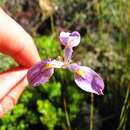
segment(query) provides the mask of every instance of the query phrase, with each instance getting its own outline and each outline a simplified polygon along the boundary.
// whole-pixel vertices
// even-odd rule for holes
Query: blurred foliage
[[[80,45],[74,49],[74,53],[72,59],[74,62],[91,67],[103,77],[105,82],[104,96],[100,96],[94,95],[94,130],[100,130],[104,129],[113,130],[117,129],[120,114],[124,99],[126,95],[127,85],[130,80],[130,57],[130,41],[129,37],[130,33],[130,14],[129,16],[130,8],[130,2],[125,0],[101,0],[103,1],[95,0],[65,0],[67,1],[59,0],[55,0],[53,3],[56,9],[53,16],[54,22],[54,28],[56,31],[50,29],[50,17],[44,22],[36,9],[39,8],[36,1],[34,3],[26,0],[17,2],[17,5],[19,5],[20,9],[11,1],[7,0],[6,7],[7,7],[13,3],[13,9],[9,8],[10,13],[17,21],[23,25],[28,32],[34,32],[35,35],[40,37],[34,37],[35,42],[41,57],[44,60],[49,57],[53,59],[60,55],[62,56],[62,47],[59,42],[58,35],[59,31],[63,30],[72,31],[76,30],[80,32],[82,36]],[[33,130],[37,129],[62,130],[60,129],[67,130],[70,128],[76,130],[84,130],[89,129],[90,118],[90,112],[91,98],[89,93],[85,93],[77,87],[73,80],[73,74],[66,70],[56,69],[54,75],[48,83],[43,84],[36,88],[29,86],[27,88],[21,97],[19,102],[10,113],[3,117],[0,121],[0,130]],[[13,60],[2,54],[0,56],[0,71],[6,70],[17,65]],[[17,15],[23,11],[26,15],[26,11],[31,11],[32,14],[37,14],[30,17],[23,17],[23,15]],[[127,119],[126,129],[129,129],[129,122],[130,120],[128,110],[125,114]],[[18,8],[14,9],[14,4]],[[38,27],[35,26],[40,23]],[[46,32],[49,32],[49,36]]]
[[[47,59],[48,57],[55,58],[60,55],[61,55],[61,53],[60,42],[59,44],[54,36],[47,37],[49,36],[43,36],[45,37],[40,37],[36,39],[36,44],[38,48],[40,55],[42,59]]]
[[[7,0],[0,0],[0,5],[4,5],[5,4]]]
[[[10,57],[1,53],[0,54],[0,72],[3,71],[4,71],[17,66],[17,65],[14,60]]]
[[[57,119],[56,112],[56,108],[47,100],[41,101],[43,100],[39,100],[37,101],[38,107],[38,112],[42,114],[42,116],[40,116],[40,119],[43,124],[47,125],[49,130],[53,130],[54,126],[56,125]]]

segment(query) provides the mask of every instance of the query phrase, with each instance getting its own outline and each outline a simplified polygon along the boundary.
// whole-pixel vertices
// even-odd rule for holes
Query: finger
[[[18,100],[21,94],[25,88],[28,82],[27,81],[26,76],[19,85],[18,83],[10,92],[9,90],[9,92],[0,102],[0,118],[4,116],[6,114],[14,107]]]
[[[18,63],[24,66],[29,67],[40,60],[37,50],[34,44],[32,38],[27,34],[29,33],[25,32],[23,28],[19,25],[11,18],[1,9],[0,10],[0,52],[5,53],[12,56]]]
[[[12,69],[8,71],[4,72],[0,74],[0,100],[5,96],[16,86],[22,83],[25,77],[26,77],[27,71],[29,69],[23,68],[16,68]]]
[[[12,100],[10,99],[12,98],[7,97],[3,99],[0,103],[0,118],[4,116],[6,113],[12,109],[14,105]]]

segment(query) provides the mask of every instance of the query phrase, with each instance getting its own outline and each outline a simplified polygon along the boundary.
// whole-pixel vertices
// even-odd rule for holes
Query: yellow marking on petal
[[[50,68],[53,68],[54,66],[50,64],[46,64],[42,69],[42,71],[44,71]]]
[[[72,41],[69,39],[66,44],[66,47],[68,47],[70,42]]]
[[[85,75],[83,71],[79,70],[74,72],[79,75],[84,78],[85,78]]]

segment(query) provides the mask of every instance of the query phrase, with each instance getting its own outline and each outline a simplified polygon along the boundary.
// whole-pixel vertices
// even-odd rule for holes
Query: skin
[[[12,109],[17,102],[20,96],[28,84],[27,78],[26,75],[29,67],[30,67],[34,64],[40,61],[40,56],[39,58],[38,52],[34,44],[32,39],[26,31],[18,24],[11,18],[0,8],[0,52],[11,56],[14,58],[19,65],[19,67],[17,68],[12,68],[12,69],[5,72],[1,72],[0,75],[0,117],[2,117]]]

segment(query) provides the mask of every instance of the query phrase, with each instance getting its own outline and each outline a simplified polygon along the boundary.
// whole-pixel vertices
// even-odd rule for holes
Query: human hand
[[[28,70],[28,68],[37,62],[41,60],[40,59],[36,48],[31,37],[27,34],[21,26],[20,26],[12,19],[0,8],[0,52],[7,54],[13,57],[20,66],[21,67],[15,68],[14,68],[5,72],[1,72],[0,75],[0,117],[3,117],[6,113],[12,109],[17,102],[19,97],[25,88],[28,84],[26,76],[26,74]]]

